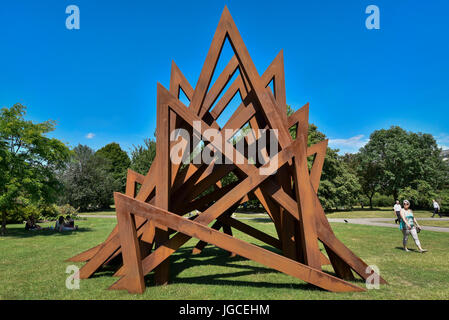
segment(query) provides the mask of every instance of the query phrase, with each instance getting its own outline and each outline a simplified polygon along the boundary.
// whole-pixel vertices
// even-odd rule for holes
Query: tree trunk
[[[372,196],[370,197],[369,198],[369,202],[370,208],[372,211],[373,207],[372,200],[373,196]]]
[[[6,222],[7,224],[6,217],[6,212],[3,212],[2,215],[2,224],[1,228],[0,233],[2,236],[6,234]]]

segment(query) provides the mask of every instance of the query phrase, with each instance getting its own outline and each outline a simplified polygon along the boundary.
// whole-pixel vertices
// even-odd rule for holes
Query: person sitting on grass
[[[41,230],[42,228],[38,225],[35,222],[35,220],[33,216],[26,221],[25,228],[25,230],[30,230],[34,231],[37,230]]]
[[[73,228],[75,227],[74,222],[74,221],[69,214],[68,216],[67,214],[66,219],[67,223],[66,221],[64,224],[65,227],[69,227]]]
[[[58,220],[56,222],[55,226],[55,230],[60,232],[65,231],[70,231],[77,230],[78,228],[78,226],[73,227],[69,227],[65,225],[64,218],[63,216],[60,216]]]
[[[411,234],[418,248],[421,253],[428,251],[422,248],[417,233],[419,232],[416,230],[421,230],[421,226],[419,225],[410,208],[410,203],[408,200],[404,200],[403,203],[404,208],[401,211],[400,229],[402,230],[403,234],[403,247],[406,252],[409,252],[407,245],[408,235]]]

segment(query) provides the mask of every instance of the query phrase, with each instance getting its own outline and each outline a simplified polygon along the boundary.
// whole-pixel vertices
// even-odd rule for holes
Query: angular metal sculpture
[[[109,289],[124,289],[136,294],[145,291],[144,276],[154,270],[156,285],[169,283],[169,256],[193,237],[199,240],[192,253],[197,254],[209,243],[327,290],[336,292],[365,290],[345,280],[355,279],[352,270],[365,280],[373,274],[372,270],[334,235],[318,199],[317,193],[328,140],[307,147],[308,123],[308,103],[287,118],[283,57],[282,50],[261,77],[258,73],[229,12],[225,6],[195,90],[190,85],[177,66],[173,63],[169,90],[157,84],[157,155],[146,177],[128,169],[126,194],[114,193],[118,224],[106,240],[101,244],[68,260],[88,262],[80,269],[80,278],[88,278],[115,258],[122,259],[122,265],[114,275],[121,277]],[[253,129],[277,129],[279,145],[266,147],[280,149],[275,157],[265,159],[265,163],[250,164],[244,154],[245,163],[199,163],[191,161],[185,166],[171,162],[170,151],[175,142],[170,140],[170,132],[181,127],[192,135],[203,135],[205,130],[213,128],[221,131],[228,129],[238,130],[246,125]],[[258,199],[269,215],[275,226],[278,238],[272,237],[230,216],[238,206],[254,198]],[[231,43],[235,55],[211,86],[213,74],[226,39]],[[216,121],[238,91],[243,102],[221,129]],[[232,237],[232,227],[282,251],[282,255]],[[228,141],[214,141],[210,138],[203,147],[226,154],[226,149],[235,152],[235,146]],[[222,187],[219,180],[233,171],[239,180]],[[321,270],[324,264],[331,264],[335,272],[335,276]],[[187,107],[179,99],[180,89],[191,102]],[[314,155],[313,166],[309,172],[307,158]],[[181,150],[182,156],[197,146],[187,146]],[[196,209],[199,214],[188,218],[183,216]],[[292,139],[289,130],[296,127],[296,139]],[[328,257],[319,250],[319,241],[323,244]],[[238,69],[239,75],[232,84],[228,84]],[[273,173],[260,175],[261,167]],[[272,80],[274,85],[274,93],[269,85]],[[201,124],[200,128],[195,127],[194,121]],[[252,144],[246,136],[246,145]],[[387,283],[380,277],[380,283]],[[137,183],[141,188],[136,192]],[[204,193],[212,187],[213,191]]]

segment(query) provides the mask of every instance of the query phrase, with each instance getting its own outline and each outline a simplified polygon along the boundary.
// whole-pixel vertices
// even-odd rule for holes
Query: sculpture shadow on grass
[[[186,247],[178,250],[178,254],[171,256],[170,274],[171,284],[184,284],[219,285],[238,286],[260,288],[286,288],[299,289],[318,290],[320,289],[306,283],[302,284],[292,283],[278,283],[270,282],[270,274],[281,273],[273,269],[240,263],[240,262],[249,260],[238,255],[233,257],[225,250],[215,247],[206,247],[200,254],[192,255],[192,251],[193,247]],[[221,268],[229,268],[229,271],[221,272],[211,271],[211,273],[197,276],[182,276],[181,274],[188,269],[193,268],[200,268],[205,266],[213,268],[217,267]],[[256,274],[266,274],[265,281],[250,281],[235,279],[237,277],[242,277]],[[145,276],[145,285],[149,287],[154,285],[154,272]],[[278,252],[278,250],[265,246],[263,247],[268,250]]]
[[[26,231],[24,227],[22,228],[15,228],[7,229],[6,234],[1,237],[18,238],[28,238],[38,236],[49,236],[53,235],[62,236],[67,236],[76,233],[90,232],[92,229],[88,227],[81,227],[76,230],[59,232],[52,229],[31,230],[27,230]]]
[[[220,285],[237,286],[259,288],[284,288],[293,289],[322,290],[310,284],[306,283],[294,283],[284,282],[282,283],[270,282],[271,276],[269,275],[282,274],[276,270],[260,266],[250,265],[239,263],[243,261],[251,261],[238,255],[232,258],[228,252],[220,248],[209,246],[203,249],[200,254],[192,255],[193,246],[178,249],[177,253],[170,257],[170,284],[183,284]],[[229,271],[218,273],[214,270],[207,274],[195,276],[182,276],[181,274],[188,269],[193,268],[199,268],[205,266],[224,268],[229,268]],[[113,264],[104,267],[91,278],[107,276],[112,276],[115,272],[120,264]],[[256,274],[266,274],[265,281],[250,281],[235,279],[237,277],[242,277]],[[154,286],[154,271],[144,277],[146,288]],[[263,248],[277,253],[281,253],[279,250],[268,246],[262,246]],[[359,283],[364,283],[364,279],[357,278],[352,282]],[[333,272],[323,271],[326,273],[335,276]]]
[[[280,283],[270,282],[270,274],[283,274],[279,271],[261,266],[250,265],[238,263],[244,261],[251,261],[241,256],[230,256],[229,252],[220,248],[209,245],[203,249],[201,253],[193,255],[192,251],[194,247],[190,246],[178,249],[176,253],[170,256],[170,284],[182,284],[221,285],[237,286],[259,288],[277,288],[300,289],[322,291],[322,289],[307,283]],[[112,260],[109,264],[102,267],[90,278],[111,277],[115,273],[122,264],[120,256]],[[188,269],[201,267],[205,266],[225,268],[229,268],[229,272],[215,273],[213,271],[209,274],[185,277],[179,275]],[[228,278],[242,277],[254,274],[266,274],[265,281],[248,281]],[[154,276],[154,271],[144,276],[145,285],[147,289],[154,286],[155,281]],[[282,255],[282,251],[269,246],[263,245],[259,247]],[[355,274],[355,278],[352,282],[359,285],[364,284],[366,281]],[[337,276],[334,272],[326,270],[322,271],[333,276]]]
[[[253,287],[280,288],[285,288],[315,290],[322,290],[310,284],[306,283],[276,283],[270,282],[270,274],[283,274],[280,272],[270,268],[260,266],[241,264],[238,262],[251,261],[239,255],[232,257],[228,252],[220,248],[210,246],[203,249],[202,253],[195,255],[191,254],[193,247],[187,247],[177,251],[180,253],[172,256],[170,274],[171,272],[171,283],[191,283],[215,285],[227,285]],[[231,268],[236,271],[231,271],[223,273],[215,273],[202,276],[184,277],[178,276],[187,269],[199,266],[213,266]],[[253,274],[267,274],[266,281],[258,282],[233,279],[225,279],[242,276],[251,275]],[[145,277],[146,287],[154,283],[154,274],[152,273]],[[264,245],[260,247],[278,254],[282,254],[280,250],[269,246]],[[366,281],[360,278],[355,278],[354,283],[363,283]],[[333,272],[329,272],[325,270],[324,272],[333,276],[337,276]]]

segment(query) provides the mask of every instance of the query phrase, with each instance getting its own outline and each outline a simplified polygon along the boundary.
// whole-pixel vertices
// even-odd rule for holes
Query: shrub
[[[249,200],[249,201],[239,206],[238,209],[239,212],[266,212],[259,200],[255,199],[251,200]]]
[[[74,219],[78,218],[78,214],[79,208],[76,209],[68,204],[57,206],[59,215],[61,215],[65,217],[68,215],[73,219],[76,220]]]
[[[449,213],[449,189],[447,189],[439,192],[436,197],[436,201],[439,203],[441,212],[448,213]]]
[[[415,208],[430,209],[432,208],[432,199],[437,198],[437,194],[433,191],[433,189],[430,184],[425,181],[421,180],[417,180],[413,183],[415,187],[410,187],[410,186],[400,190],[399,195],[399,200],[403,201],[404,199],[408,199]]]
[[[40,217],[39,210],[36,205],[30,204],[25,204],[16,207],[12,209],[8,210],[7,221],[7,223],[22,223],[33,216],[36,220]]]
[[[398,199],[401,203],[402,206],[402,201],[406,199],[410,201],[410,205],[412,208],[416,207],[414,208],[418,207],[418,203],[419,195],[418,191],[410,187],[406,187],[406,188],[400,190],[399,194],[398,195]]]
[[[376,207],[388,207],[393,206],[394,202],[391,196],[384,195],[377,193],[373,196],[373,206]],[[369,205],[369,202],[368,203]]]
[[[54,220],[58,215],[58,207],[54,204],[45,204],[39,206],[39,215],[40,219],[47,220]]]

